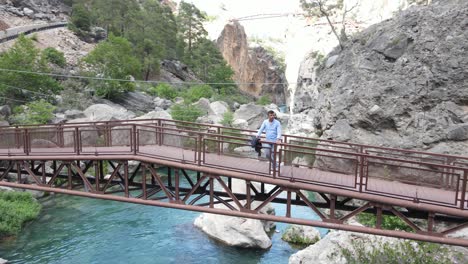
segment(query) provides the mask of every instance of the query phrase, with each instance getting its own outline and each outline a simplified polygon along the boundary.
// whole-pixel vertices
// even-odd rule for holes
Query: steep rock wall
[[[243,26],[237,22],[233,22],[226,25],[217,41],[217,45],[225,59],[235,72],[234,79],[239,85],[240,89],[248,93],[257,97],[264,95],[269,95],[273,103],[282,104],[286,103],[286,96],[287,82],[284,73],[278,64],[270,54],[266,50],[261,47],[257,47],[249,49],[245,32]]]
[[[312,122],[310,132],[320,132],[324,138],[403,148],[422,149],[429,149],[435,152],[459,154],[468,154],[468,89],[468,57],[465,52],[468,48],[468,2],[456,0],[450,1],[436,1],[430,6],[413,6],[391,19],[370,27],[350,40],[342,52],[334,51],[327,58],[311,55],[302,63],[297,92],[294,97],[296,113],[300,116],[290,120],[308,120]],[[289,128],[299,125],[291,123]]]

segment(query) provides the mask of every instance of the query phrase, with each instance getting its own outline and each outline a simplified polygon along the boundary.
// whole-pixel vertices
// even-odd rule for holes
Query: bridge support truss
[[[57,157],[43,160],[26,160],[12,159],[0,161],[0,186],[4,186],[75,195],[80,196],[211,213],[335,229],[336,229],[455,245],[468,246],[468,240],[450,237],[453,233],[468,226],[466,212],[455,208],[438,207],[437,205],[421,205],[412,201],[402,201],[386,197],[376,197],[319,186],[244,174],[219,175],[219,170],[172,162],[162,161],[155,163],[152,159],[130,160],[126,159],[116,160],[103,157],[95,157],[79,160],[61,159]],[[374,227],[367,227],[352,225],[349,220],[361,213],[373,213],[377,219]],[[382,224],[385,215],[395,216],[408,225],[406,230],[386,230]],[[304,206],[317,215],[320,220],[302,218],[294,214],[293,206]],[[260,212],[270,203],[280,204],[285,207],[284,215],[269,215]]]

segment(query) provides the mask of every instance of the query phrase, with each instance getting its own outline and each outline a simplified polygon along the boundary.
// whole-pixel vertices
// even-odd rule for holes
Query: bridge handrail
[[[141,125],[147,123],[162,125],[165,122],[173,123],[175,126],[179,123],[184,124],[188,124],[210,128],[216,128],[217,131],[223,129],[235,130],[241,132],[248,132],[253,134],[257,132],[253,130],[226,127],[218,125],[207,124],[158,118],[160,119],[150,119],[128,120],[97,121],[91,122],[83,122],[69,123],[46,125],[35,125],[13,126],[0,126],[0,134],[2,130],[6,130],[31,127],[54,128],[62,128],[69,127],[97,125],[108,126],[115,126],[125,124],[137,124]],[[343,145],[349,147],[354,147],[362,152],[363,152],[369,149],[373,149],[408,154],[417,154],[426,155],[434,157],[439,157],[447,159],[454,159],[468,161],[468,158],[463,156],[435,153],[413,150],[407,150],[395,148],[383,147],[354,143],[336,141],[299,136],[284,134],[283,137],[284,138],[283,142],[287,143],[289,139],[301,139],[319,142],[326,142],[335,145]],[[408,158],[417,158],[415,157],[405,157]],[[391,154],[386,152],[383,154]],[[196,131],[189,131],[192,133]],[[451,162],[456,162],[455,160]]]

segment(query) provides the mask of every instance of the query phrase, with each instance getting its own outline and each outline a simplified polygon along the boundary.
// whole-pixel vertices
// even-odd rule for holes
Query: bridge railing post
[[[15,139],[14,140],[15,146],[16,148],[20,148],[21,144],[20,143],[20,130],[17,125],[16,127],[15,125],[15,131],[14,135]]]
[[[29,155],[29,150],[28,129],[24,129],[23,142],[24,140],[23,144],[24,152],[26,155]]]
[[[133,124],[132,127],[132,131],[133,131],[132,135],[133,141],[133,154],[136,155],[137,153],[137,145],[138,147],[137,140],[137,129],[136,124]]]
[[[198,147],[196,151],[198,151],[198,165],[201,166],[202,162],[202,150],[203,152],[203,160],[204,158],[204,145],[202,133],[201,135],[199,132],[198,137]]]
[[[463,174],[462,187],[461,194],[460,209],[464,209],[467,202],[466,196],[467,186],[467,170],[463,170]]]
[[[76,150],[75,150],[77,155],[81,154],[80,153],[81,146],[80,137],[80,132],[78,127],[75,127],[75,136],[74,140],[75,142]]]
[[[273,147],[272,152],[273,150],[273,155],[271,161],[270,168],[273,168],[273,178],[276,178],[277,176],[277,172],[278,170],[277,165],[279,162],[279,160],[277,164],[278,146],[278,144],[276,143],[277,144],[273,144]]]
[[[364,154],[363,156],[364,152],[363,146],[360,146],[359,150],[360,156],[358,156],[359,162],[358,160],[359,170],[359,192],[362,192],[364,179]]]

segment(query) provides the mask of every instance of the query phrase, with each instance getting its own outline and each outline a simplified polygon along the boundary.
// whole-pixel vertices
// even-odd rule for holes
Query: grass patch
[[[25,223],[34,219],[37,217],[41,209],[41,205],[34,199],[30,193],[24,192],[0,191],[0,238],[4,237],[13,236],[17,235],[20,231],[22,227]]]

